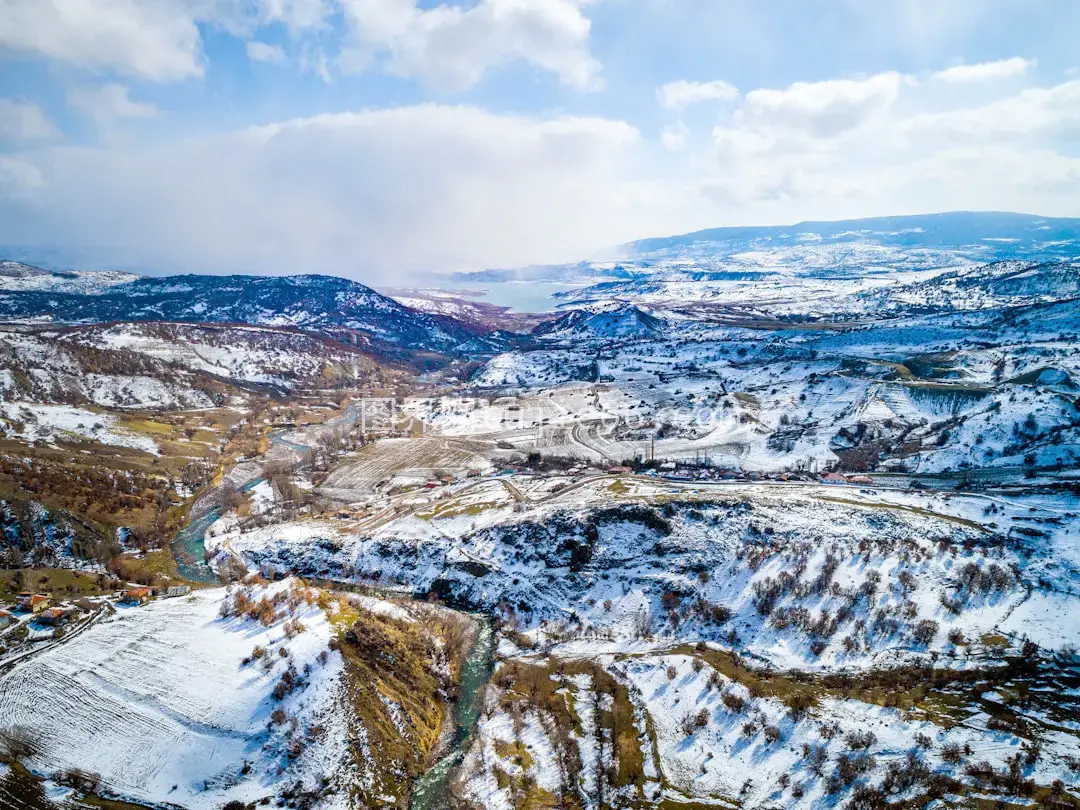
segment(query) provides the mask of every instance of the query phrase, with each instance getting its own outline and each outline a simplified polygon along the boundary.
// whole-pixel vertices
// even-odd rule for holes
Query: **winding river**
[[[177,562],[180,575],[189,581],[205,584],[221,584],[220,578],[206,561],[205,536],[211,525],[221,517],[221,507],[215,506],[192,518],[187,525],[178,532],[171,544],[171,551]],[[264,481],[264,478],[258,477],[245,482],[240,488],[241,492],[246,493]]]
[[[495,645],[495,634],[491,625],[486,619],[478,618],[479,630],[468,655],[462,666],[458,699],[455,708],[455,730],[450,751],[434,764],[415,784],[409,810],[449,810],[451,805],[449,788],[454,769],[461,762],[479,719],[482,707],[481,702],[483,690],[492,674]]]
[[[450,783],[456,767],[460,764],[480,718],[483,689],[492,676],[496,643],[494,630],[486,618],[476,616],[478,629],[460,673],[459,693],[454,708],[454,730],[449,751],[434,764],[414,785],[410,810],[449,810],[451,804]],[[215,506],[195,516],[174,538],[171,548],[182,576],[191,581],[207,584],[221,584],[221,580],[206,561],[205,536],[211,525],[221,517],[221,508]],[[271,441],[301,453],[307,451],[307,446],[285,440],[279,435],[284,431],[271,433]],[[259,477],[245,482],[240,488],[242,492],[248,492],[266,479]],[[358,415],[350,407],[340,421],[354,422]]]

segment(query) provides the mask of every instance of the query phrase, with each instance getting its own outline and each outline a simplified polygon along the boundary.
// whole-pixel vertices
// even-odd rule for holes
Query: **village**
[[[192,592],[189,584],[173,584],[154,587],[129,583],[122,589],[104,594],[54,598],[53,593],[28,590],[18,594],[16,599],[0,606],[0,671],[34,654],[81,633],[105,616],[115,614],[118,610],[136,608],[148,604],[151,600],[184,597]]]

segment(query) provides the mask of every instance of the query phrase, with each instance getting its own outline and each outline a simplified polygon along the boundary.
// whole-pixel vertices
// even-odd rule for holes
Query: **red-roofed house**
[[[37,614],[49,607],[51,601],[49,595],[43,594],[23,593],[20,597],[18,608],[21,611],[29,612]]]
[[[121,600],[124,604],[137,605],[141,605],[150,601],[152,597],[152,590],[148,587],[134,587],[126,590]]]

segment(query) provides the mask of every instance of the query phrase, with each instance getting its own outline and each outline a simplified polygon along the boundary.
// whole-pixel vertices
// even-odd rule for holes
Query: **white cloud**
[[[116,244],[137,250],[157,266],[273,272],[337,272],[370,281],[385,280],[409,270],[520,264],[537,258],[572,259],[603,244],[629,238],[645,227],[640,191],[625,175],[641,143],[637,130],[622,122],[593,118],[538,119],[489,113],[473,107],[425,105],[301,119],[163,147],[134,150],[119,147],[46,149],[27,157],[45,184],[14,202],[0,187],[0,242],[18,233],[22,241]]]
[[[126,118],[148,118],[157,114],[157,108],[152,104],[134,101],[129,98],[127,87],[113,82],[100,85],[79,87],[69,90],[68,97],[71,104],[86,115],[100,122],[106,122]]]
[[[689,129],[683,121],[679,120],[676,124],[664,127],[661,132],[661,142],[665,149],[672,151],[678,151],[684,148],[687,140],[690,135]]]
[[[77,0],[0,0],[0,46],[96,70],[110,70],[153,81],[173,80],[202,75],[200,36],[191,10],[178,0]]]
[[[285,61],[285,55],[284,51],[280,46],[259,41],[252,40],[246,43],[246,53],[250,60],[261,62],[279,64]]]
[[[1055,86],[1023,89],[971,107],[970,95],[943,94],[937,82],[918,84],[893,72],[856,82],[845,80],[793,85],[785,90],[760,89],[747,93],[745,104],[714,129],[708,170],[699,172],[701,192],[720,205],[796,211],[795,217],[856,215],[870,211],[935,210],[994,207],[1003,210],[1031,210],[1068,214],[1076,212],[1074,185],[1080,166],[1071,146],[1080,139],[1080,81],[1064,82]]]
[[[327,20],[334,10],[333,6],[326,0],[259,0],[259,17],[262,22],[280,22],[294,35],[307,31],[324,28],[327,24]]]
[[[968,65],[959,65],[933,73],[932,78],[941,81],[961,84],[1009,79],[1024,75],[1036,66],[1036,60],[1016,57],[1007,59]]]
[[[782,90],[772,89],[756,89],[746,94],[746,102],[743,112],[747,119],[761,125],[788,127],[805,130],[820,136],[829,136],[857,127],[889,108],[896,100],[905,78],[898,72],[887,72],[860,79],[841,79],[809,83],[797,82]]]
[[[36,166],[25,160],[6,155],[0,154],[0,188],[14,200],[19,201],[27,191],[31,191],[44,185],[44,179]],[[0,195],[0,204],[4,196]]]
[[[661,105],[667,109],[680,110],[697,103],[708,101],[729,101],[739,97],[739,91],[732,85],[722,80],[718,80],[707,82],[700,82],[684,80],[679,80],[664,85],[657,90],[657,96]]]
[[[1062,137],[1074,140],[1080,139],[1080,79],[1044,88],[1027,88],[1017,93],[980,106],[914,115],[898,123],[895,134],[905,142],[922,142],[930,138],[950,143],[959,137],[972,142],[1000,141],[1004,139]]]
[[[26,141],[47,139],[56,137],[59,132],[40,107],[35,104],[7,99],[0,99],[0,141]]]
[[[592,91],[602,86],[600,64],[589,54],[588,43],[591,24],[581,11],[581,0],[480,0],[471,8],[446,2],[428,9],[419,8],[415,0],[341,0],[354,37],[354,45],[343,52],[342,67],[362,71],[381,55],[389,72],[416,79],[443,91],[461,91],[477,83],[487,70],[514,61],[524,61],[558,76],[562,84]]]
[[[170,81],[202,76],[205,62],[198,23],[208,23],[246,40],[269,25],[282,25],[307,56],[299,61],[327,78],[328,54],[339,54],[337,61],[341,69],[357,71],[376,65],[394,74],[417,79],[440,90],[459,91],[476,84],[488,70],[519,60],[556,75],[564,85],[594,91],[602,86],[600,63],[589,53],[590,22],[581,7],[594,0],[479,0],[470,5],[451,0],[420,6],[421,0],[0,0],[0,47],[97,71],[115,73],[150,81]],[[277,59],[273,46],[248,46],[253,59]],[[347,29],[341,42],[331,29],[334,16],[340,15]]]

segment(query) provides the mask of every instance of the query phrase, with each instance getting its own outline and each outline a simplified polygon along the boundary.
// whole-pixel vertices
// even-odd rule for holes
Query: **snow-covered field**
[[[266,626],[249,617],[219,617],[225,589],[212,589],[139,607],[126,607],[76,637],[25,662],[0,679],[0,729],[26,728],[37,752],[25,764],[48,777],[72,768],[98,774],[107,793],[155,804],[216,810],[232,799],[253,801],[297,780],[312,788],[322,776],[334,777],[347,752],[338,688],[343,665],[339,654],[328,652],[331,630],[323,611],[300,600],[288,621],[299,620],[306,629],[290,639],[283,620]],[[288,669],[302,674],[303,686],[278,702],[270,694]],[[290,740],[303,739],[316,725],[325,730],[295,758],[290,756]],[[284,582],[254,597],[287,594],[291,583]],[[279,708],[297,723],[275,723],[270,715]],[[265,651],[259,660],[245,662],[259,646]]]
[[[58,439],[84,439],[109,445],[132,448],[156,455],[159,449],[151,437],[123,428],[114,415],[71,406],[38,404],[25,402],[0,402],[0,423],[8,436],[17,437],[30,441],[54,441]]]

